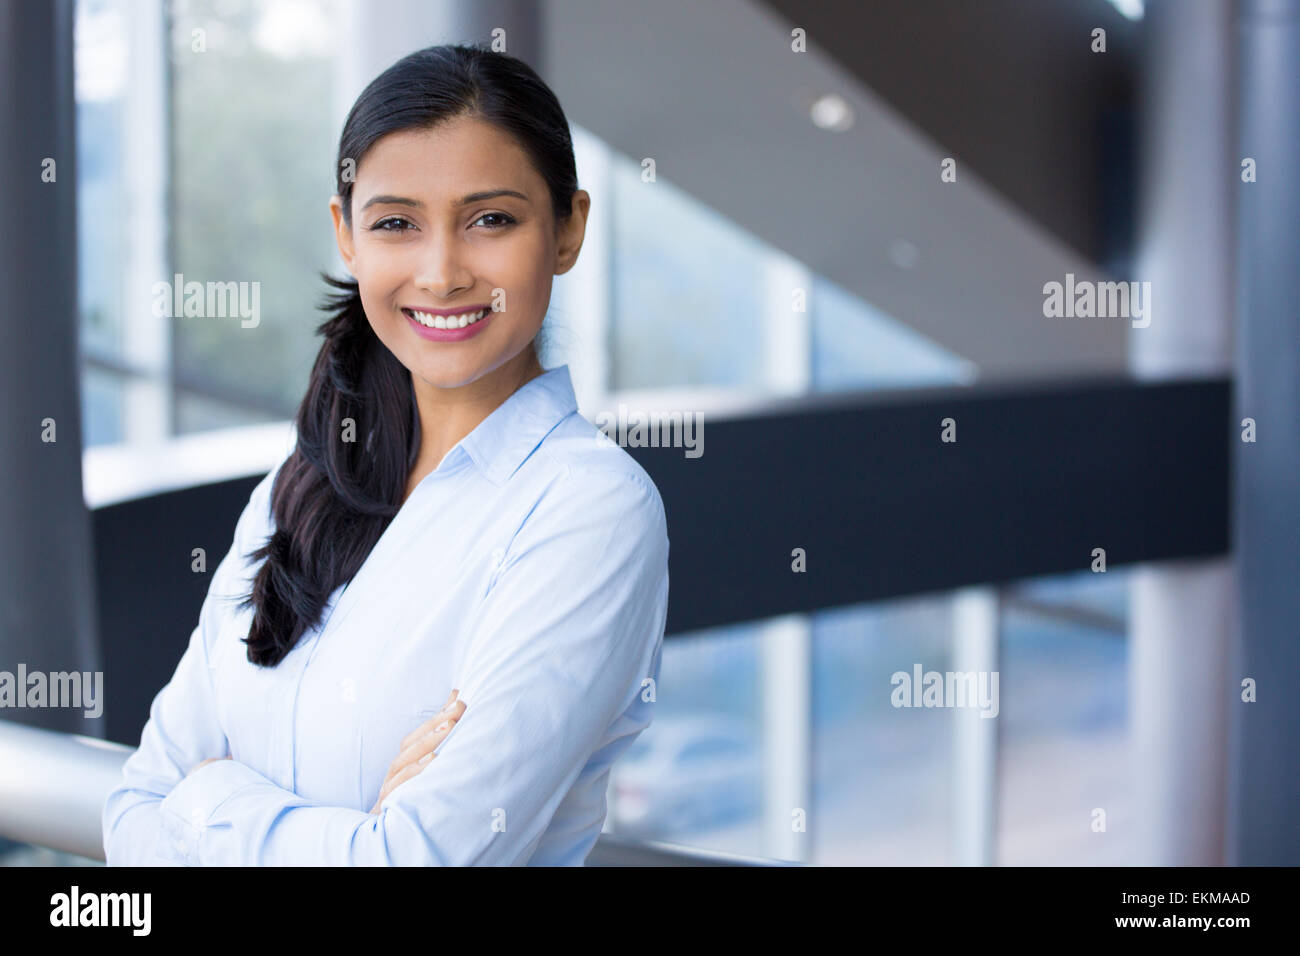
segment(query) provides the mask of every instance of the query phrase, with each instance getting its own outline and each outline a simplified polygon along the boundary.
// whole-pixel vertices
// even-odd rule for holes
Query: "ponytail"
[[[331,593],[355,575],[398,510],[420,445],[410,373],[378,339],[365,316],[356,282],[323,276],[326,283],[343,291],[328,295],[323,307],[334,314],[316,330],[326,338],[314,364],[308,388],[296,416],[297,443],[272,485],[272,511],[276,530],[264,546],[251,554],[253,560],[265,559],[243,604],[257,607],[246,642],[249,662],[268,667],[277,665],[308,629],[317,626]]]

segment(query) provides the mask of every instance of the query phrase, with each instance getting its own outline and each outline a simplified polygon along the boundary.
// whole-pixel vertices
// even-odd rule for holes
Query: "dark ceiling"
[[[792,26],[805,28],[808,38],[908,119],[1026,213],[1094,263],[1124,271],[1131,242],[1130,200],[1134,174],[1131,126],[1136,93],[1135,63],[1139,27],[1103,0],[761,0]],[[1092,29],[1106,29],[1107,52],[1091,52]]]

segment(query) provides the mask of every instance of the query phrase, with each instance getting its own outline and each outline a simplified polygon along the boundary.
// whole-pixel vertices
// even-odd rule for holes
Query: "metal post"
[[[1241,647],[1224,681],[1234,717],[1231,831],[1235,865],[1293,865],[1300,860],[1300,830],[1295,821],[1300,799],[1300,703],[1292,684],[1300,668],[1300,643],[1296,638],[1296,621],[1300,619],[1300,495],[1297,491],[1300,458],[1300,330],[1295,301],[1295,280],[1300,261],[1300,193],[1296,158],[1300,151],[1300,0],[1244,0],[1239,4],[1236,28],[1240,114],[1232,184],[1239,198],[1237,281],[1239,315],[1236,410],[1230,441],[1235,451],[1236,497],[1235,549],[1239,563]],[[1242,418],[1255,420],[1255,442],[1241,441]],[[1255,182],[1242,180],[1244,159],[1255,161]],[[1256,682],[1254,703],[1243,700],[1245,678]]]

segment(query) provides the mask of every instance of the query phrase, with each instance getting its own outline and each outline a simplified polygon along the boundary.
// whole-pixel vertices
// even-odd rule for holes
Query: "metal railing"
[[[123,763],[134,751],[129,746],[80,735],[62,733],[0,720],[0,819],[0,836],[103,862],[102,809],[108,794],[121,780]],[[700,850],[668,843],[637,841],[602,832],[587,861],[589,866],[782,866],[798,864]]]
[[[103,861],[102,809],[109,792],[122,778],[122,766],[133,751],[131,747],[81,735],[61,733],[0,720],[0,815],[0,835],[18,841]]]

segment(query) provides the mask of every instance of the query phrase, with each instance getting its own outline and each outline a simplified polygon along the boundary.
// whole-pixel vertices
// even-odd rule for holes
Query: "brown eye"
[[[515,223],[516,220],[508,214],[494,212],[485,214],[478,219],[475,223],[482,222],[486,219],[493,218],[500,220],[497,224],[488,224],[484,228],[493,229],[498,229],[511,224]]]
[[[388,217],[377,222],[370,227],[371,231],[386,231],[395,232],[406,231],[406,227],[412,226],[409,222],[399,217]],[[395,224],[401,224],[401,228],[392,228],[387,224]]]

